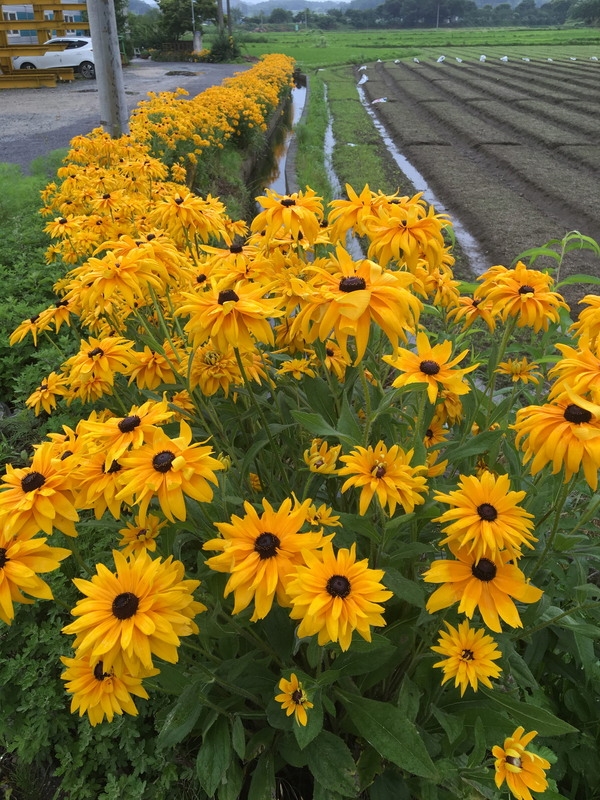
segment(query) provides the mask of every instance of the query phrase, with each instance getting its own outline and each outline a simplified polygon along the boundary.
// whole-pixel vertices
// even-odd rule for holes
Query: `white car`
[[[85,78],[91,79],[95,78],[95,67],[91,37],[54,37],[43,44],[48,45],[64,45],[64,50],[51,50],[41,55],[31,56],[21,56],[13,58],[13,64],[16,69],[47,69],[72,67]]]

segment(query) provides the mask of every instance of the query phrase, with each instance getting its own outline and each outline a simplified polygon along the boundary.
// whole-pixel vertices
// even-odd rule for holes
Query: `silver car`
[[[95,78],[95,67],[91,37],[78,36],[80,37],[54,37],[43,44],[50,45],[64,45],[64,50],[51,50],[41,55],[31,56],[21,56],[13,58],[13,64],[16,69],[47,69],[72,67],[85,78],[91,79]]]

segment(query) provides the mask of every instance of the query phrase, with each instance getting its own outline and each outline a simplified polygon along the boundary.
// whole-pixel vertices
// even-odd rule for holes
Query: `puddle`
[[[435,194],[427,184],[424,178],[414,166],[401,154],[385,127],[377,117],[366,98],[363,89],[359,86],[357,90],[361,103],[371,118],[383,142],[399,168],[402,172],[418,191],[422,191],[424,199],[440,213],[449,213]],[[466,257],[473,273],[480,276],[489,266],[478,242],[464,227],[452,213],[451,217],[455,237]]]

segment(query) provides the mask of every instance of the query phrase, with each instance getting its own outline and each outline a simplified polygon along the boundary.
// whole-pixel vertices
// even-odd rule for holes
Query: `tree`
[[[591,25],[600,23],[600,0],[578,0],[571,10],[570,18],[574,20],[581,20],[586,24]]]
[[[267,21],[272,24],[283,24],[288,23],[293,21],[293,14],[291,11],[278,7],[272,10],[270,15]]]
[[[130,14],[128,18],[130,37],[133,48],[142,50],[147,49],[160,49],[164,41],[166,40],[162,25],[162,17],[159,10],[154,8],[142,15]]]
[[[193,5],[196,29],[201,30],[204,22],[215,19],[217,14],[217,8],[214,0],[158,0],[165,41],[178,41],[182,35],[193,30],[192,15],[192,1]]]

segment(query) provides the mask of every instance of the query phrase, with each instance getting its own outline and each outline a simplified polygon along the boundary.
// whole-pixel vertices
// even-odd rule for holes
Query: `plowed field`
[[[600,240],[600,62],[588,60],[537,61],[463,60],[448,58],[441,64],[434,61],[377,63],[368,68],[369,81],[363,87],[368,100],[386,97],[388,102],[372,105],[401,152],[419,170],[451,215],[455,215],[482,246],[489,263],[509,265],[519,253],[574,229]],[[569,260],[568,272],[599,272],[600,265],[579,253]]]

